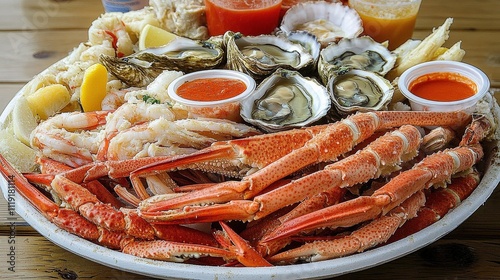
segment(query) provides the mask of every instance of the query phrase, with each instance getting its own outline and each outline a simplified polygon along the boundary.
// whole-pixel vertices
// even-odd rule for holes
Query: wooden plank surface
[[[6,31],[10,30],[13,31],[47,30],[78,29],[88,28],[93,20],[99,16],[104,10],[100,0],[71,1],[59,0],[1,0],[2,6],[0,10],[0,29]]]
[[[54,0],[2,0],[2,8],[0,12],[0,91],[0,109],[1,111],[16,92],[35,75],[68,54],[78,43],[87,41],[87,30],[93,20],[103,12],[101,0],[72,0],[68,1]],[[460,226],[444,238],[425,248],[402,258],[380,266],[337,278],[342,279],[362,278],[367,279],[409,278],[415,279],[500,279],[500,218],[497,207],[500,203],[500,189],[497,188],[485,204]],[[71,253],[53,244],[24,223],[20,217],[8,215],[6,201],[0,197],[0,269],[3,279],[150,279],[143,276],[103,266]],[[423,0],[414,36],[420,39],[429,34],[433,28],[443,23],[446,17],[453,17],[454,21],[447,46],[451,46],[456,41],[462,41],[462,48],[466,50],[465,61],[482,69],[489,76],[493,87],[500,88],[500,6],[499,0],[473,1],[435,0]],[[15,230],[16,273],[11,273],[8,265],[12,227],[11,221],[16,221]]]

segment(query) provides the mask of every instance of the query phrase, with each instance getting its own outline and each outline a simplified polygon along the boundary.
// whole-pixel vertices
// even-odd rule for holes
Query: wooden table
[[[19,89],[35,75],[53,63],[67,55],[80,42],[87,40],[87,30],[93,20],[103,12],[100,0],[71,0],[67,1],[53,0],[2,0],[0,14],[0,109],[4,107]],[[414,253],[386,264],[340,278],[352,277],[374,279],[396,278],[469,279],[487,279],[500,278],[500,216],[497,211],[500,200],[500,191],[498,187],[487,202],[463,224],[444,238]],[[461,40],[463,49],[467,51],[465,61],[483,69],[489,77],[494,91],[500,89],[500,2],[496,0],[470,1],[440,0],[424,0],[418,18],[414,38],[422,38],[429,34],[433,27],[441,25],[447,17],[453,17],[454,21],[447,46],[451,46],[455,42]],[[7,215],[7,205],[3,197],[0,201],[0,270],[1,278],[16,279],[120,279],[145,279],[146,277],[116,270],[87,260],[62,249],[45,239],[19,218],[15,222],[15,272],[10,271],[7,257],[11,217]]]

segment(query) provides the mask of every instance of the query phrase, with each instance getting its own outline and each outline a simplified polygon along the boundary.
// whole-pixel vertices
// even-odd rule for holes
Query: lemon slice
[[[70,101],[71,96],[67,88],[60,84],[52,84],[41,88],[37,90],[33,93],[26,96],[26,99],[32,112],[39,117],[44,120],[58,112],[67,105]]]
[[[176,35],[161,28],[154,26],[148,23],[142,30],[140,34],[139,41],[139,50],[143,50],[149,48],[159,47],[167,44],[177,37]]]
[[[84,111],[87,112],[94,111],[98,111],[102,109],[101,105],[102,101],[107,94],[107,90],[106,85],[107,85],[108,73],[106,68],[101,64],[98,63],[91,66],[85,71],[82,83],[80,90],[80,102]]]
[[[23,95],[17,101],[14,106],[12,113],[12,121],[13,131],[16,138],[26,145],[30,146],[30,135],[32,131],[36,128],[37,124],[36,118],[31,109],[27,100]]]

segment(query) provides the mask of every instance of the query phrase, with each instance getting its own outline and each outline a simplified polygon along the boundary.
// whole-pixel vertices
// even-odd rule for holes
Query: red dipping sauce
[[[456,73],[444,72],[439,72],[437,73],[430,73],[422,76],[412,81],[408,87],[410,92],[417,96],[428,100],[445,102],[462,100],[473,96],[477,91],[477,86],[473,81],[466,77]]]
[[[188,100],[199,101],[216,101],[225,100],[236,96],[245,91],[247,87],[245,83],[237,79],[225,78],[201,78],[185,82],[177,88],[177,95]]]

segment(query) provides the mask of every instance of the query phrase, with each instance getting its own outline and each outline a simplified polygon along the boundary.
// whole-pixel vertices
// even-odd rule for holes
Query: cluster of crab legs
[[[354,114],[336,123],[216,143],[207,148],[189,155],[117,161],[98,162],[73,169],[55,163],[43,164],[44,174],[19,174],[0,156],[2,174],[14,181],[18,192],[54,224],[72,233],[110,248],[140,257],[171,261],[184,261],[209,256],[205,260],[222,259],[230,265],[261,266],[328,259],[360,252],[385,242],[395,233],[404,231],[403,225],[426,207],[441,215],[467,196],[478,184],[477,174],[471,171],[484,154],[480,142],[490,133],[491,125],[485,117],[472,118],[464,112],[392,112],[386,111]],[[422,142],[421,131],[414,126],[428,126],[453,127],[461,131],[468,125],[458,146],[430,154],[409,169],[398,171],[403,163],[415,160]],[[194,169],[242,178],[237,180],[181,186],[171,186],[171,193],[151,196],[147,190],[148,184],[176,184],[166,173],[186,169]],[[438,210],[444,203],[437,202],[426,204],[424,192],[432,186],[446,187],[454,175],[461,173],[473,178],[466,184],[461,181],[454,182],[445,197],[455,199],[454,203],[446,203],[445,210]],[[347,189],[380,177],[392,177],[386,183],[369,194],[349,199]],[[210,234],[184,225],[219,221],[220,229]],[[325,164],[318,172],[312,172],[297,179],[291,177],[311,166]],[[246,228],[238,233],[226,223],[235,220],[245,222]],[[113,181],[120,201],[103,185],[102,181]],[[334,233],[340,229],[348,229],[335,237],[311,235],[318,232]],[[287,245],[294,241],[305,243],[288,250]],[[41,186],[56,199],[52,199],[33,185]],[[132,190],[122,186],[131,182]],[[418,221],[419,226],[429,221]],[[416,225],[408,230],[418,230]]]

